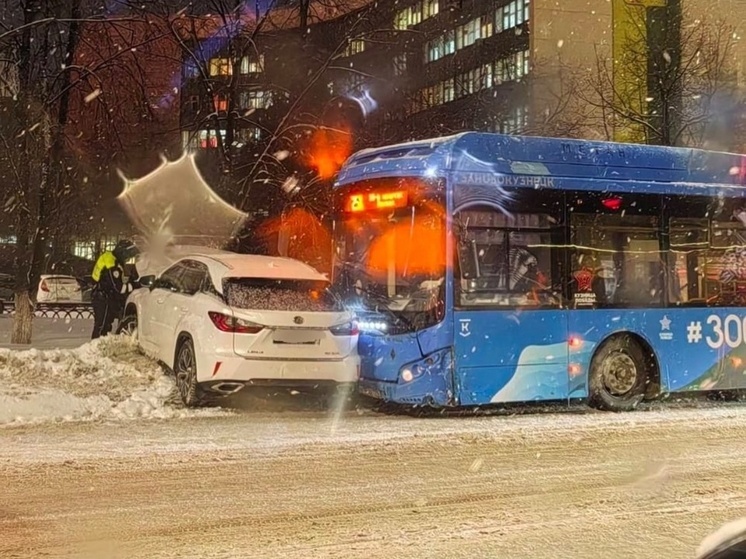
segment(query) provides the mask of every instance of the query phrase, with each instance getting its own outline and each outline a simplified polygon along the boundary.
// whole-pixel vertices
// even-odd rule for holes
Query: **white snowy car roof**
[[[190,257],[196,257],[210,255],[233,254],[229,252],[209,247],[193,245],[172,245],[167,247],[161,252],[146,251],[139,256],[136,263],[136,268],[139,276],[159,275],[176,262],[182,259]]]

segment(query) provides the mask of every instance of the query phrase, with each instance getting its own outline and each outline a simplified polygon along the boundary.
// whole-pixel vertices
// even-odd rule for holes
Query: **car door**
[[[181,276],[183,272],[183,264],[179,262],[169,268],[156,279],[153,290],[150,294],[147,310],[142,321],[145,328],[145,337],[151,343],[158,358],[167,363],[171,359],[167,356],[169,337],[166,331],[169,324],[173,322],[173,297],[181,291]]]
[[[161,359],[169,365],[173,364],[176,339],[183,329],[189,330],[189,326],[182,326],[188,316],[199,313],[195,306],[195,299],[200,291],[207,273],[207,268],[204,264],[194,260],[185,259],[179,263],[179,269],[176,284],[176,289],[172,289],[166,297],[159,318],[159,343],[162,353]]]

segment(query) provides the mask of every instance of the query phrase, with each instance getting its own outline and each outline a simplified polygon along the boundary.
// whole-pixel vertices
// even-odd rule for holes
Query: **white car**
[[[75,277],[64,275],[41,275],[40,282],[37,291],[37,303],[83,303],[83,295],[80,283]]]
[[[353,314],[344,310],[328,290],[328,278],[312,268],[294,259],[212,251],[182,257],[157,276],[143,276],[140,283],[146,287],[136,290],[129,296],[119,331],[135,336],[143,350],[173,370],[181,397],[187,406],[195,406],[212,396],[233,394],[248,384],[295,387],[327,385],[351,391],[359,378],[358,333]]]

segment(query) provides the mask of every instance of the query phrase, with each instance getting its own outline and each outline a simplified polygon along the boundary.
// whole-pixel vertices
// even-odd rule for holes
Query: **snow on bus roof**
[[[591,181],[590,189],[616,189],[625,184],[654,188],[665,194],[677,194],[684,188],[736,187],[741,196],[746,185],[746,155],[698,149],[557,138],[519,136],[474,132],[466,132],[457,135],[398,144],[359,151],[348,158],[339,173],[335,186],[341,186],[362,180],[385,177],[422,176],[430,178],[452,176],[453,183],[504,186],[519,186],[499,177],[550,177],[557,188],[569,188],[580,180]],[[532,181],[524,181],[526,186],[533,186]]]
[[[309,265],[294,259],[283,257],[229,253],[224,253],[218,254],[210,254],[205,257],[224,265],[226,270],[221,273],[222,278],[240,278],[318,281],[328,282],[328,278]]]

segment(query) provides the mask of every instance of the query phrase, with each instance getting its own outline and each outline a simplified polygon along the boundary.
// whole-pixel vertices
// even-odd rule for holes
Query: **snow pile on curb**
[[[151,360],[140,354],[132,340],[122,336],[113,336],[91,342],[75,349],[32,350],[18,351],[0,348],[0,425],[61,421],[106,419],[165,418],[222,414],[226,412],[214,409],[188,410],[181,406],[172,379],[165,376],[161,368]]]

